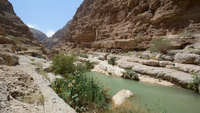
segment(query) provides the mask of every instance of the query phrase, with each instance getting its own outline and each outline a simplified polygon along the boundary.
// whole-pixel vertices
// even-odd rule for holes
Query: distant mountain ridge
[[[67,32],[68,29],[71,24],[72,20],[71,20],[69,21],[68,21],[66,25],[61,29],[60,29],[51,37],[47,38],[42,41],[45,47],[47,47],[50,51],[53,47],[53,46],[57,44],[60,39],[64,36],[65,32]]]
[[[41,42],[46,39],[48,38],[47,35],[39,30],[32,28],[29,27],[29,29],[33,34],[34,38],[35,37]]]

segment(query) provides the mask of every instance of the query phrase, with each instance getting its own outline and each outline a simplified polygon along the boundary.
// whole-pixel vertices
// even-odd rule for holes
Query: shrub
[[[54,56],[53,61],[54,70],[58,70],[55,72],[61,74],[65,77],[62,79],[57,79],[53,82],[51,86],[52,88],[58,95],[60,97],[77,111],[79,112],[90,111],[98,112],[99,111],[103,111],[107,109],[107,104],[108,104],[110,100],[109,98],[107,85],[102,85],[102,82],[99,81],[98,78],[95,79],[87,77],[84,73],[87,68],[91,67],[92,64],[89,60],[84,63],[77,64],[76,66],[72,63],[76,60],[75,59],[74,57],[65,55],[66,54],[58,53],[60,54]]]
[[[115,65],[116,57],[110,57],[112,58],[108,59],[108,64],[110,64],[114,66]]]
[[[80,57],[87,58],[88,58],[88,55],[84,54],[80,54]]]
[[[63,53],[60,53],[56,55],[52,58],[54,71],[52,71],[56,74],[60,74],[62,75],[72,73],[75,71],[75,65],[72,63],[75,61],[75,57],[73,56],[67,56],[67,55]]]
[[[188,84],[188,88],[192,88],[194,90],[198,92],[199,91],[200,81],[200,75],[194,75],[193,78],[194,78],[192,82]]]
[[[73,107],[77,111],[87,111],[91,110],[104,111],[106,108],[107,103],[109,102],[108,93],[108,88],[106,88],[106,85],[102,85],[102,82],[99,82],[98,78],[95,80],[86,76],[82,73],[77,73],[73,74],[68,74],[67,78],[65,79],[56,79],[56,80],[52,85],[53,90],[62,98],[64,99],[66,103],[70,103],[68,104]]]
[[[158,38],[157,39],[153,39],[150,41],[151,47],[148,49],[152,52],[158,52],[166,54],[170,49],[170,44],[171,40],[168,39]]]
[[[139,81],[139,77],[137,73],[136,74],[133,70],[129,69],[126,69],[126,72],[124,72],[122,77],[134,80]]]
[[[29,59],[33,62],[36,60],[34,59]]]
[[[86,62],[85,60],[85,65],[86,69],[93,69],[94,67],[94,63],[89,61],[88,59]]]

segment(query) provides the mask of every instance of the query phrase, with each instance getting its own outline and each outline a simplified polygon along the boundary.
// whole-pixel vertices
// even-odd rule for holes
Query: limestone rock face
[[[0,96],[1,94],[0,101],[0,112],[3,113],[26,113],[30,112],[39,113],[43,113],[44,111],[43,107],[44,103],[44,98],[37,84],[35,84],[34,80],[31,76],[24,72],[18,70],[12,67],[2,66],[0,66],[0,71],[1,75],[0,75],[2,79],[0,79]]]
[[[200,59],[200,55],[192,54],[181,53],[177,53],[175,56],[175,61],[180,63],[191,64],[199,64]]]
[[[118,77],[122,77],[124,72],[125,72],[125,70],[116,66],[109,65],[107,62],[108,61],[103,61],[99,63],[99,72],[102,73],[109,75],[115,76]]]
[[[122,90],[117,93],[117,94],[112,97],[113,102],[114,100],[115,107],[120,106],[122,104],[124,103],[122,102],[126,101],[124,100],[132,96],[134,94],[130,91],[125,89]]]
[[[200,31],[200,15],[198,12],[200,9],[200,2],[197,0],[134,0],[85,0],[78,9],[76,13],[73,18],[72,23],[62,39],[56,46],[55,48],[58,48],[62,50],[68,47],[74,48],[76,47],[85,48],[92,48],[105,52],[114,52],[134,50],[143,50],[149,48],[149,41],[153,38],[157,38],[162,36],[178,34],[184,32],[185,30],[196,31]],[[174,45],[175,48],[182,48],[187,45],[195,42],[192,37],[186,36],[181,39],[179,35],[175,40],[181,43],[178,45]],[[182,41],[178,41],[179,39]]]
[[[46,51],[44,47],[41,42],[38,41],[32,34],[29,30],[28,26],[24,24],[22,20],[16,15],[14,11],[11,3],[7,0],[0,0],[0,31],[0,35],[3,35],[15,41],[17,45],[29,46],[36,47],[41,50],[44,54]]]
[[[13,66],[17,64],[19,59],[19,57],[13,54],[9,53],[4,53],[0,52],[0,65],[4,65]]]
[[[48,38],[49,37],[45,36],[47,35],[42,32],[36,29],[30,28],[28,29],[32,32],[34,37],[35,37],[40,41],[42,41]]]

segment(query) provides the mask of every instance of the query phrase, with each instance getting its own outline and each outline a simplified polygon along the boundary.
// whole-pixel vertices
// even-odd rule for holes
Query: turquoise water
[[[103,81],[103,83],[108,83],[108,87],[111,88],[109,92],[112,96],[116,94],[123,89],[127,89],[134,93],[135,94],[140,98],[140,102],[144,104],[144,103],[148,104],[149,109],[150,108],[154,108],[156,103],[160,102],[159,106],[164,106],[165,110],[166,108],[168,112],[166,113],[200,113],[200,94],[196,93],[193,91],[185,89],[173,87],[167,87],[158,85],[154,85],[146,83],[143,83],[126,79],[112,77],[103,75],[98,73],[92,72],[88,72],[88,75],[95,77],[98,77],[100,81]]]

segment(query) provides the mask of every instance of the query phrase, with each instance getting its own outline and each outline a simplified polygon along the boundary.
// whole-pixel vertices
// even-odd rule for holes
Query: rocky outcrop
[[[10,53],[5,53],[7,52],[3,53],[5,52],[0,52],[0,65],[4,65],[13,66],[17,64],[19,59],[19,57],[15,55]]]
[[[10,52],[14,53],[17,47],[17,46],[16,42],[10,39],[0,35],[0,48],[1,46],[0,50],[3,51]],[[10,49],[8,50],[5,49]]]
[[[72,20],[68,21],[66,25],[61,29],[58,30],[53,36],[48,38],[44,40],[43,41],[44,46],[48,48],[50,51],[52,49],[54,45],[56,45],[63,36],[64,36],[65,32],[67,32],[68,29],[71,24]]]
[[[113,103],[114,101],[114,106],[117,107],[123,104],[123,103],[126,99],[131,97],[133,94],[131,91],[125,89],[120,91],[118,93],[112,97]]]
[[[18,46],[25,46],[31,48],[35,48],[39,51],[46,53],[47,51],[42,44],[42,43],[37,40],[32,34],[29,30],[28,26],[26,26],[20,18],[16,15],[14,11],[11,3],[7,0],[0,0],[0,34],[5,36],[10,39],[14,40]]]
[[[183,48],[187,45],[196,42],[192,36],[183,35],[185,31],[190,31],[195,32],[200,30],[200,15],[198,12],[200,9],[200,4],[198,0],[183,0],[179,1],[175,0],[85,0],[78,9],[73,19],[68,31],[67,31],[62,39],[56,47],[62,50],[68,47],[75,48],[75,47],[86,48],[90,48],[104,52],[111,52],[116,53],[124,51],[135,50],[143,50],[149,48],[149,41],[153,38],[157,38],[162,36],[179,34],[177,36],[172,42],[179,42],[172,47],[176,48]]]
[[[193,54],[181,53],[177,53],[175,56],[175,61],[180,63],[191,64],[199,64],[200,62],[200,55]]]
[[[3,113],[26,113],[30,112],[39,113],[44,113],[44,98],[38,86],[35,82],[33,78],[25,72],[24,72],[13,67],[1,66],[0,67],[0,74],[1,72],[0,78],[1,76],[0,83],[0,96],[1,94],[0,101],[0,112]]]
[[[125,72],[125,70],[116,66],[109,65],[107,62],[108,61],[103,61],[99,63],[99,67],[98,72],[108,75],[114,76],[117,77],[122,77],[124,72]]]
[[[44,40],[48,38],[49,37],[45,36],[47,35],[42,32],[36,29],[30,28],[28,29],[34,34],[32,35],[38,39],[38,40],[42,42]]]

